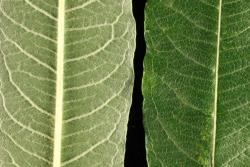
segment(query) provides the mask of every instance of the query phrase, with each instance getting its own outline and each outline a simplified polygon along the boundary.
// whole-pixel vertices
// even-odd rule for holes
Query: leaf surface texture
[[[149,0],[146,9],[146,28],[145,33],[147,45],[147,54],[144,62],[145,70],[143,83],[144,105],[144,113],[148,162],[150,167],[226,167],[247,167],[250,163],[249,154],[250,137],[249,116],[250,87],[249,48],[249,19],[250,3],[246,0],[164,0],[153,1]]]
[[[78,167],[83,166],[90,167],[123,166],[125,142],[129,109],[131,104],[131,96],[133,81],[133,56],[135,45],[135,25],[132,13],[131,0],[59,0],[0,0],[0,167]],[[62,114],[62,119],[56,122],[55,114]],[[60,155],[58,164],[53,161]],[[56,146],[60,151],[55,151]],[[54,143],[60,143],[57,147]],[[63,13],[63,16],[57,14]]]

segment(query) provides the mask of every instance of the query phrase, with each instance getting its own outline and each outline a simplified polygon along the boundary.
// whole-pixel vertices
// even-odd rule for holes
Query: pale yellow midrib
[[[53,167],[61,167],[61,155],[62,135],[62,131],[63,111],[63,92],[64,84],[63,86],[64,74],[64,44],[65,18],[65,0],[59,0],[58,7],[58,13],[57,34],[57,63],[56,70],[57,68],[56,75],[56,96],[55,117],[55,126],[54,133],[53,162]]]
[[[216,138],[217,120],[217,111],[218,93],[218,86],[219,68],[219,63],[220,49],[220,45],[221,27],[221,22],[222,4],[222,0],[219,0],[219,5],[218,12],[219,10],[218,16],[218,20],[217,37],[217,46],[216,57],[215,74],[215,88],[214,95],[215,93],[214,100],[214,104],[213,121],[213,131],[212,148],[212,158],[211,167],[215,167],[215,160],[216,142]]]

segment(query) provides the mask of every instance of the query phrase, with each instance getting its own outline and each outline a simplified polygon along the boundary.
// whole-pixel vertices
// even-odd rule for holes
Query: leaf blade
[[[248,156],[249,134],[247,119],[249,114],[248,105],[248,92],[249,88],[247,83],[249,79],[248,54],[247,40],[249,36],[247,19],[248,21],[248,16],[249,2],[243,1],[183,1],[176,0],[174,1],[161,1],[153,3],[149,1],[147,10],[146,31],[146,38],[148,45],[147,55],[145,61],[145,71],[143,89],[145,100],[144,104],[145,126],[147,134],[147,141],[148,161],[151,166],[229,166],[246,167],[249,162]],[[185,151],[191,156],[191,158],[181,151],[178,146]],[[164,134],[164,127],[168,134]],[[172,142],[179,142],[177,146]],[[198,162],[192,161],[193,157]]]
[[[1,8],[0,15],[0,43],[1,47],[0,60],[0,130],[0,165],[6,166],[10,165],[19,166],[52,166],[56,167],[63,166],[82,166],[82,164],[89,166],[122,166],[124,153],[127,120],[131,101],[133,80],[132,63],[135,44],[135,29],[130,0],[118,1],[114,3],[110,0],[100,1],[60,1],[65,3],[65,19],[61,18],[65,22],[61,25],[57,23],[58,16],[60,21],[60,14],[58,15],[58,0],[52,0],[42,1],[26,0],[24,1],[0,1]],[[56,102],[60,105],[58,110],[63,118],[55,116],[55,110]],[[53,156],[60,154],[57,162],[53,165]],[[58,150],[54,150],[55,139],[59,141],[57,146]],[[65,39],[58,40],[57,34],[61,37],[65,33]],[[55,124],[61,126],[62,130],[55,128]],[[57,138],[54,132],[62,132],[62,136],[58,133]],[[65,28],[57,33],[58,27]],[[59,80],[61,85],[57,92]]]
[[[209,166],[211,163],[212,140],[213,120],[212,114],[214,111],[214,96],[215,88],[214,81],[215,77],[214,68],[215,70],[216,47],[217,35],[215,34],[217,30],[217,19],[210,18],[217,18],[218,9],[210,6],[217,6],[216,1],[210,2],[209,6],[201,1],[177,1],[162,1],[155,3],[149,0],[146,12],[146,39],[148,48],[146,57],[144,61],[145,71],[143,86],[144,102],[144,109],[147,149],[148,161],[150,166]]]

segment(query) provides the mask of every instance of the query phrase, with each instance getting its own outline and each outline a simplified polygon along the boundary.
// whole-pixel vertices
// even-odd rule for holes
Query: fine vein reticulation
[[[146,12],[146,22],[145,34],[147,46],[147,52],[144,63],[145,74],[143,79],[144,113],[146,135],[147,155],[149,166],[164,166],[221,167],[247,167],[250,163],[249,155],[250,135],[249,117],[250,119],[249,104],[250,98],[249,93],[250,89],[249,56],[249,38],[250,34],[249,21],[250,2],[243,0],[234,1],[228,0],[165,0],[157,1],[148,0]]]
[[[83,166],[118,167],[123,166],[125,142],[129,109],[131,104],[131,96],[133,81],[133,57],[135,45],[135,25],[132,13],[132,0],[79,0],[75,1],[67,0],[13,0],[9,1],[0,0],[0,167],[32,167],[36,166],[51,167],[79,167]]]

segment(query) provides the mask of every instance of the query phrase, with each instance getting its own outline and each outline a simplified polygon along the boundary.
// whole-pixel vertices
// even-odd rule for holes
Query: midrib
[[[65,12],[65,0],[59,0],[58,9],[58,13],[57,34],[57,63],[56,70],[57,68],[56,75],[56,96],[55,117],[55,125],[54,134],[53,163],[53,167],[61,167],[61,151],[62,131],[63,111],[63,91],[64,85],[63,86],[64,75],[64,40]]]
[[[218,17],[217,37],[217,46],[216,57],[215,74],[215,81],[214,104],[213,121],[213,131],[212,148],[212,158],[211,167],[215,167],[215,159],[216,143],[216,139],[217,121],[217,111],[218,93],[218,83],[219,67],[219,63],[220,49],[220,45],[221,27],[221,20],[222,4],[222,0],[219,0]]]

